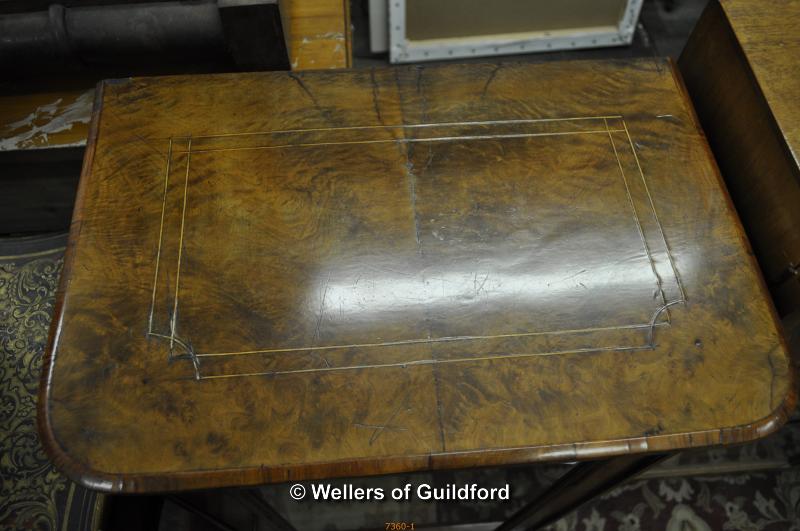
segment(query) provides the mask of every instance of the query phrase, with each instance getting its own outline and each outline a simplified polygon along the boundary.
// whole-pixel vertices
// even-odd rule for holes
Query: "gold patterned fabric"
[[[56,470],[47,458],[39,442],[36,425],[36,404],[44,351],[55,302],[55,294],[62,265],[65,236],[0,240],[0,529],[71,530],[96,530],[103,496],[75,485]]]

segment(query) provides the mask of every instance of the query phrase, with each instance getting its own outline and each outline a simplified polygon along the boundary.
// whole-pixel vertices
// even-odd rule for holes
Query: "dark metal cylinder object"
[[[104,50],[108,53],[120,54],[137,53],[156,53],[174,50],[194,50],[200,48],[219,47],[224,45],[223,29],[218,7],[215,2],[189,3],[170,2],[166,3],[117,5],[112,8],[101,6],[66,9],[66,32],[75,48],[83,53],[93,50]]]
[[[75,7],[51,6],[47,12],[21,13],[0,16],[0,66],[25,66],[20,63],[112,63],[126,56],[180,56],[224,53],[225,37],[218,6],[214,0],[187,2],[168,2]]]

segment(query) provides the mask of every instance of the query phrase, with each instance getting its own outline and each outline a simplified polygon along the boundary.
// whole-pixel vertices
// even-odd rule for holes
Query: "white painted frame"
[[[410,41],[406,37],[406,0],[387,0],[389,7],[389,54],[391,63],[402,63],[457,58],[515,54],[629,45],[633,40],[643,0],[629,0],[615,31],[609,31],[605,28],[579,28],[564,30],[509,34]]]

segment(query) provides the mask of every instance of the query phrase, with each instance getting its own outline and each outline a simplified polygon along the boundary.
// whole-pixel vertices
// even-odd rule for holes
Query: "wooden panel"
[[[76,90],[54,93],[41,93],[0,97],[0,152],[59,147],[78,147],[86,145],[94,90]]]
[[[290,64],[292,70],[307,70],[347,68],[351,66],[351,37],[349,7],[349,0],[279,0],[279,6]]]
[[[797,153],[800,148],[800,112],[795,101],[800,89],[799,65],[800,37],[796,29],[800,23],[800,3],[791,1],[751,1],[728,0],[720,4],[714,1],[709,4],[681,58],[680,65],[699,116],[780,311],[784,315],[800,309],[800,170]]]
[[[68,474],[97,489],[138,492],[546,460],[570,460],[746,441],[776,430],[795,403],[788,358],[767,294],[681,84],[669,61],[632,61],[413,67],[377,70],[132,79],[102,85],[79,194],[40,403],[41,435],[52,457]]]

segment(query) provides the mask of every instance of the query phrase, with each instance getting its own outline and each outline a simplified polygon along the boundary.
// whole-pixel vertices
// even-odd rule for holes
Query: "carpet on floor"
[[[49,461],[40,444],[36,424],[36,405],[44,352],[54,308],[55,294],[63,261],[66,235],[0,239],[0,529],[84,531],[97,529],[104,497],[77,485],[59,473]]]

